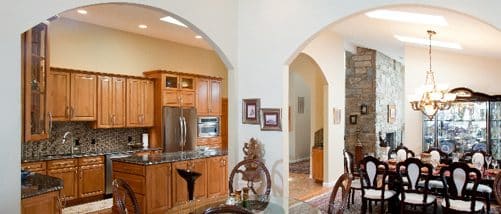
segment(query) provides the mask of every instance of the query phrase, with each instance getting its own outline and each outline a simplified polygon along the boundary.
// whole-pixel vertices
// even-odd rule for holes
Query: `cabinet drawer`
[[[113,170],[115,172],[121,172],[130,174],[141,175],[145,175],[145,171],[144,166],[139,166],[141,165],[123,163],[114,161],[112,164]]]
[[[33,172],[45,171],[46,169],[46,163],[44,162],[31,162],[29,163],[22,163],[21,165],[21,169]]]
[[[204,146],[208,144],[209,142],[208,138],[198,138],[197,141],[197,146]]]
[[[47,164],[47,168],[50,169],[64,168],[69,167],[76,167],[77,165],[78,160],[76,159],[65,159],[61,160],[56,160],[48,161]]]
[[[102,156],[99,156],[95,157],[85,157],[79,158],[79,164],[80,166],[87,165],[100,164],[104,163],[104,157]]]
[[[118,178],[122,179],[129,184],[129,185],[132,189],[134,193],[145,194],[144,177],[136,175],[134,175],[118,172],[113,172],[113,177],[114,179]]]

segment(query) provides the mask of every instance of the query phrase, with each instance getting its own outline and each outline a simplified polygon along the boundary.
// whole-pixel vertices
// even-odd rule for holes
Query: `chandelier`
[[[436,85],[434,73],[432,69],[431,58],[431,44],[432,42],[431,37],[437,33],[429,29],[427,32],[429,36],[429,69],[426,73],[426,77],[425,84],[421,87],[416,90],[416,94],[412,97],[410,102],[414,111],[420,111],[431,120],[439,110],[448,110],[451,106],[451,102],[456,99],[456,94],[448,92],[448,87],[445,85]]]

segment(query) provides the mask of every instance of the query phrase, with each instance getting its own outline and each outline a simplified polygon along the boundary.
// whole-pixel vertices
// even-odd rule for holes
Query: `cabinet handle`
[[[49,135],[51,134],[53,123],[53,117],[52,112],[48,112],[49,124],[48,131],[47,131]]]
[[[74,116],[74,111],[75,111],[73,106],[71,106],[70,109],[70,118],[71,120]]]
[[[70,107],[68,106],[66,106],[65,113],[65,117],[69,118],[70,116]]]

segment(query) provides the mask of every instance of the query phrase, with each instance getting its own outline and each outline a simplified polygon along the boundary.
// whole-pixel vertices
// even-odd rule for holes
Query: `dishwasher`
[[[112,165],[112,159],[128,157],[132,155],[131,153],[116,153],[114,154],[106,154],[105,157],[105,165],[106,163],[105,170],[105,192],[106,196],[111,196],[112,192],[112,180],[113,182],[112,173],[113,172]]]

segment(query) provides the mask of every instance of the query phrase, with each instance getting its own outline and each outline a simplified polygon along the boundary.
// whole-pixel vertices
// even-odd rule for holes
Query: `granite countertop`
[[[39,195],[46,193],[63,189],[63,182],[61,179],[41,174],[37,173],[30,173],[25,180],[21,182],[21,198],[23,199]]]
[[[189,160],[206,158],[219,156],[223,156],[227,155],[227,151],[218,149],[211,149],[203,152],[201,151],[175,152],[156,154],[147,155],[139,156],[133,156],[121,158],[113,159],[115,161],[135,164],[142,165],[150,165],[166,163],[182,161]]]
[[[112,151],[89,152],[76,154],[60,154],[41,156],[36,157],[36,156],[24,158],[22,161],[22,163],[53,160],[64,159],[74,158],[85,157],[89,157],[105,155],[110,154],[119,154],[123,153],[123,154],[140,152],[145,151],[154,151],[161,150],[161,148],[138,148],[136,149]]]

